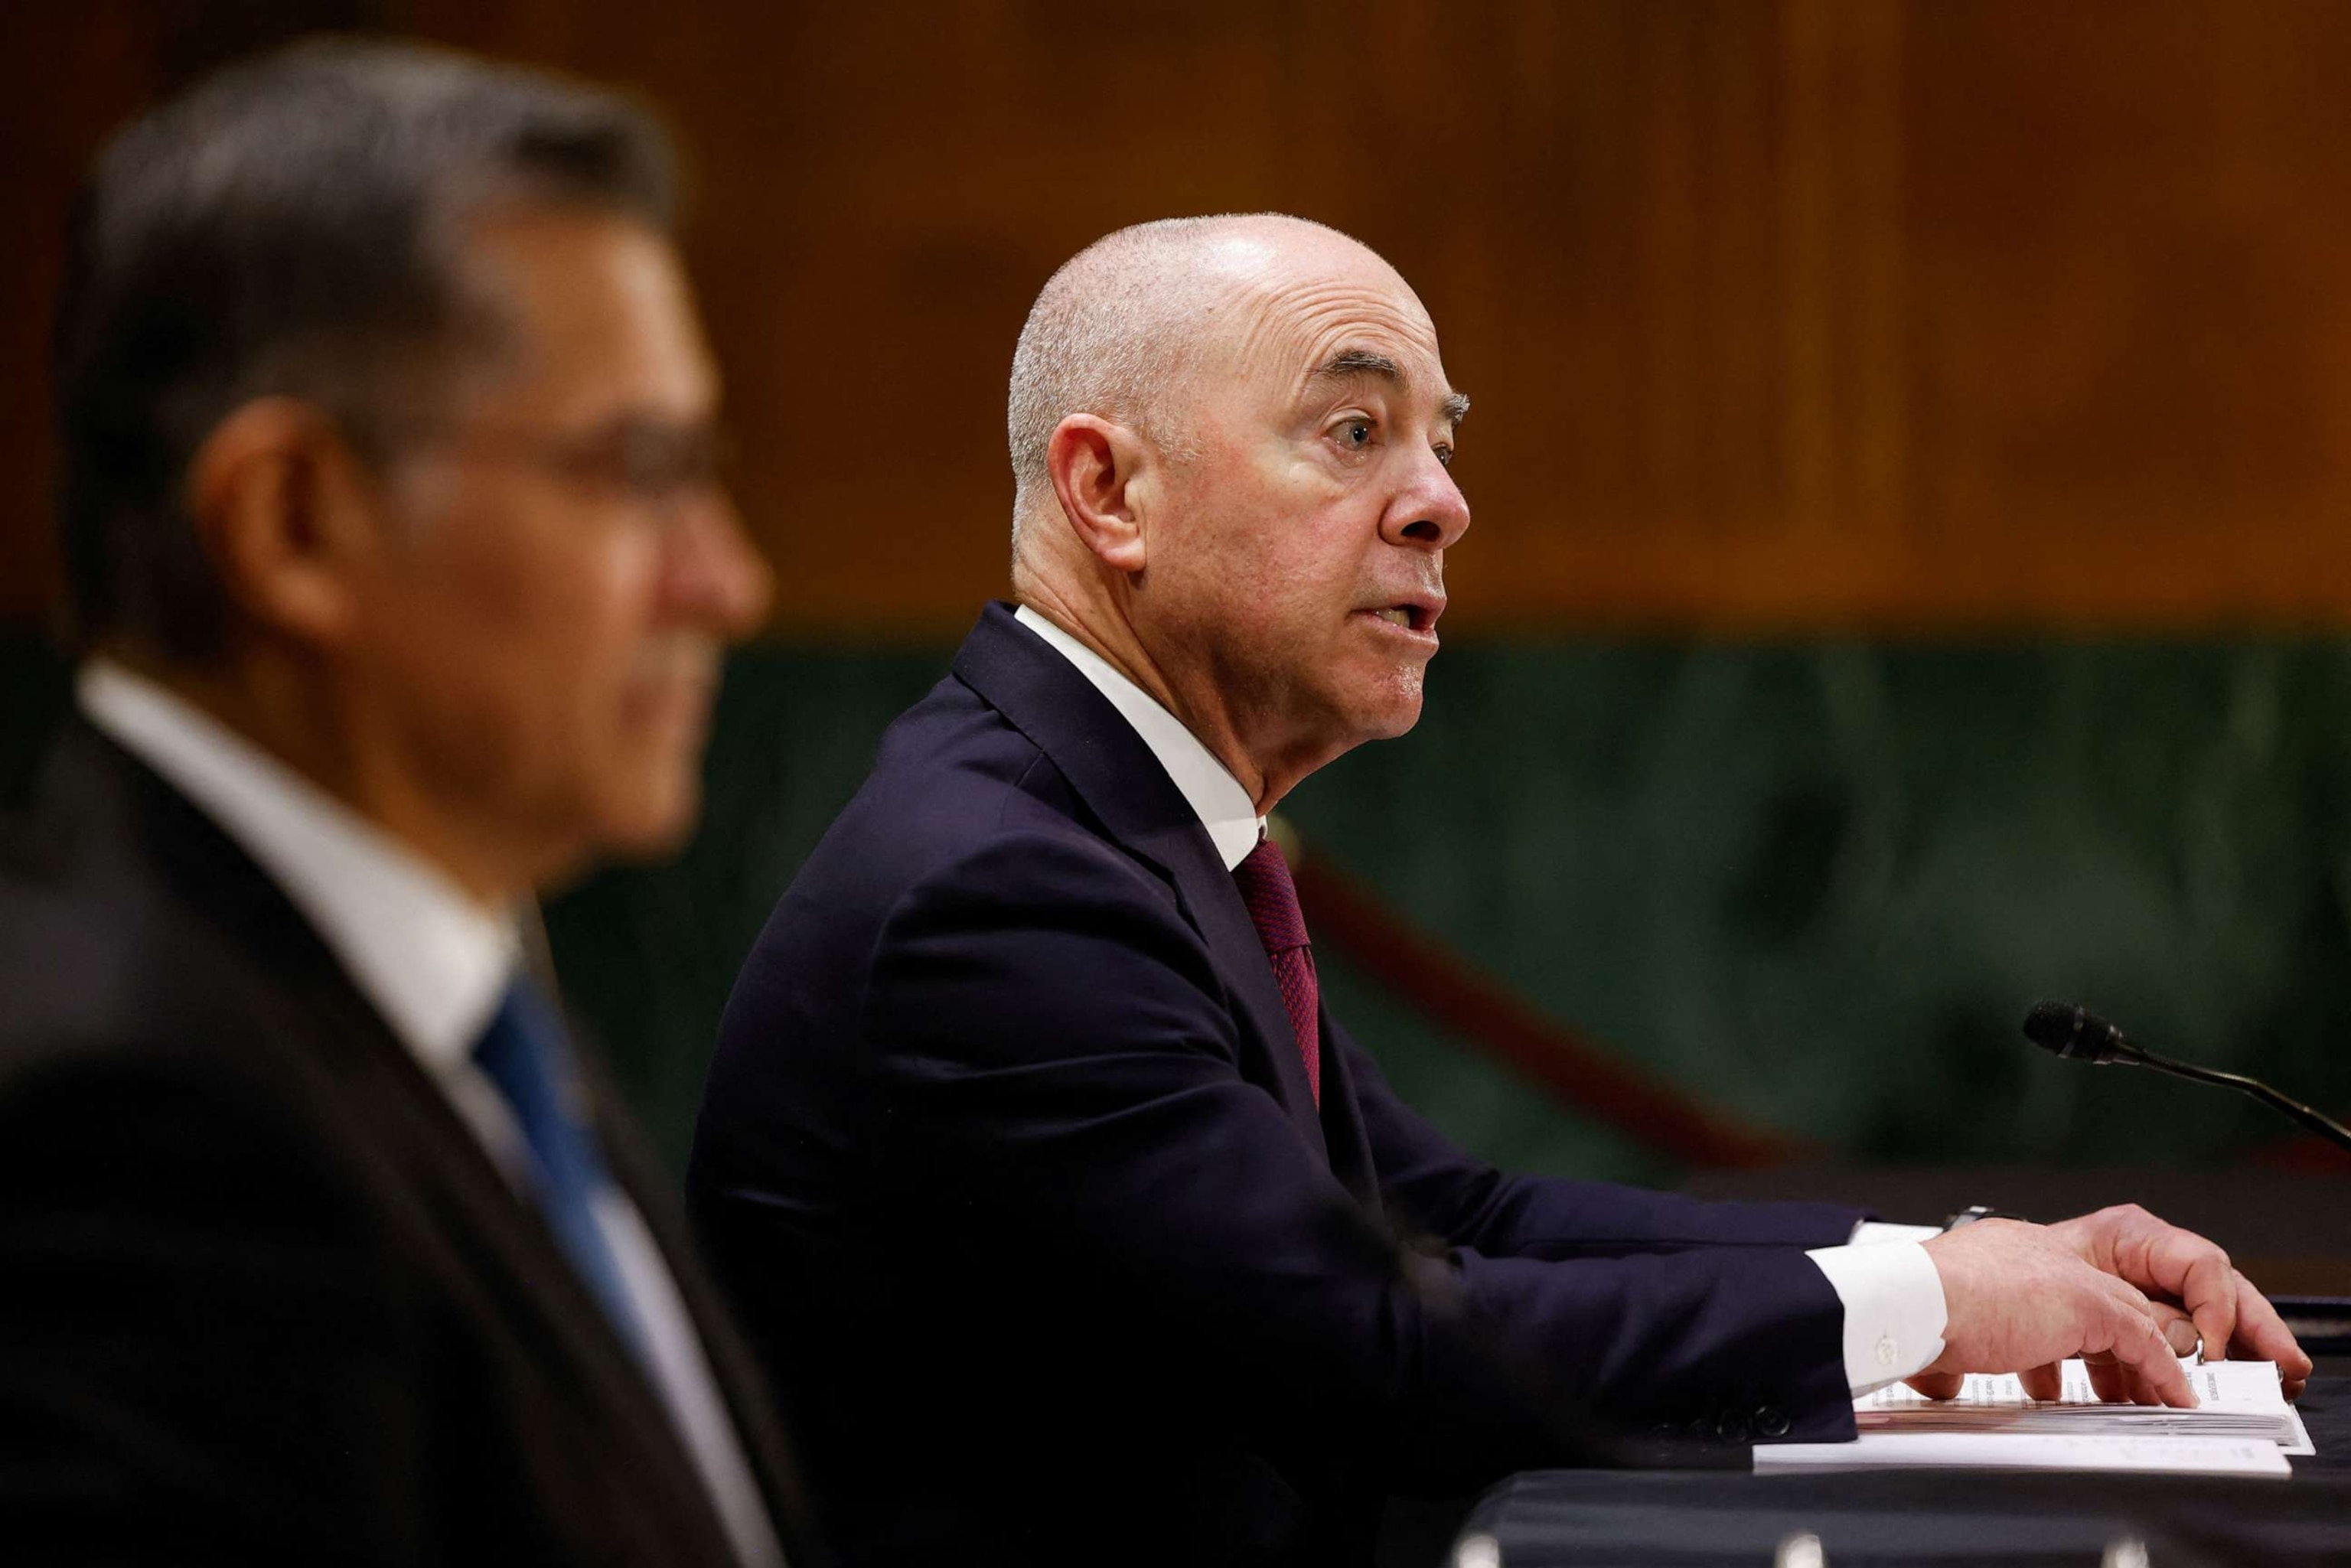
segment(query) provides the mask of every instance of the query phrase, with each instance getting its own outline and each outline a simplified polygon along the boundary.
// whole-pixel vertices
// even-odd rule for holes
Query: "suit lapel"
[[[1008,605],[990,604],[955,660],[954,673],[1046,753],[1115,842],[1158,871],[1172,884],[1181,913],[1210,949],[1230,995],[1247,1049],[1255,1048],[1275,1096],[1308,1145],[1327,1161],[1323,1134],[1301,1052],[1267,956],[1234,882],[1196,813],[1132,725],[1064,656],[1015,621]]]
[[[1280,1088],[1278,1097],[1307,1144],[1327,1161],[1328,1155],[1312,1091],[1291,1022],[1264,947],[1236,884],[1196,818],[1187,840],[1164,844],[1164,864],[1172,875],[1187,916],[1207,944],[1249,1024],[1264,1045]]]
[[[666,1261],[762,1493],[789,1562],[800,1568],[819,1561],[815,1542],[796,1533],[796,1522],[811,1518],[811,1508],[780,1420],[766,1398],[764,1376],[711,1281],[704,1271],[679,1210],[673,1186],[630,1120],[605,1112],[618,1103],[597,1053],[583,1048],[580,1052],[588,1094],[598,1109],[596,1125],[615,1179],[638,1207]]]
[[[1325,1005],[1320,1014],[1322,1101],[1322,1118],[1331,1167],[1335,1177],[1369,1210],[1377,1214],[1384,1210],[1368,1133],[1352,1082],[1347,1040],[1334,1024]]]

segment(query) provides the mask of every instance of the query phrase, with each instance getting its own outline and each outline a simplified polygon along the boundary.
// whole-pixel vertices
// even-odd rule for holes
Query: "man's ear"
[[[189,467],[185,497],[199,540],[225,593],[254,621],[304,643],[331,644],[340,640],[353,621],[350,569],[374,543],[374,488],[362,464],[330,420],[313,405],[291,398],[268,397],[249,402],[232,412],[204,438]]]
[[[1154,481],[1154,452],[1131,427],[1089,414],[1071,414],[1060,423],[1048,444],[1048,467],[1061,509],[1081,542],[1107,567],[1131,575],[1144,570],[1147,550],[1141,507]]]

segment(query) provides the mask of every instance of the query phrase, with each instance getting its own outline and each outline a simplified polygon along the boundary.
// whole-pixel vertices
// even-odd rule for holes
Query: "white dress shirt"
[[[1948,1314],[1938,1272],[1918,1242],[1938,1233],[1934,1228],[1864,1221],[1846,1245],[1813,1249],[1806,1255],[1819,1266],[1844,1306],[1843,1352],[1848,1384],[1856,1396],[1921,1370],[1940,1355]],[[1262,836],[1265,822],[1247,791],[1206,746],[1162,706],[1086,644],[1025,604],[1014,618],[1071,662],[1127,719],[1195,810],[1228,870],[1238,865]]]
[[[496,1009],[517,963],[519,946],[514,912],[487,909],[395,840],[237,734],[158,685],[102,658],[82,666],[76,693],[84,716],[201,808],[265,870],[313,926],[360,990],[450,1100],[510,1182],[528,1187],[528,1145],[497,1089],[472,1061],[472,1047]],[[763,1568],[783,1561],[771,1522],[682,1297],[639,1210],[617,1187],[608,1186],[594,1209],[645,1332],[647,1362],[672,1417],[702,1474],[741,1561]]]

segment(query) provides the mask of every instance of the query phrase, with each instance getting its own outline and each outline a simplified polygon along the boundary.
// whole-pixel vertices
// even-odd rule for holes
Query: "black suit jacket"
[[[10,1556],[50,1562],[712,1564],[733,1561],[716,1513],[663,1405],[532,1207],[517,1198],[447,1101],[279,890],[205,815],[110,741],[76,722],[51,758],[32,810],[0,837],[0,1511]],[[646,1156],[590,1062],[590,1092],[612,1168],[664,1247],[796,1565],[816,1561],[752,1365],[719,1316]]]
[[[786,892],[741,975],[726,1017],[689,1170],[689,1206],[796,1413],[827,1533],[852,1562],[1303,1562],[1360,1559],[1387,1491],[1455,1490],[1520,1467],[1584,1458],[1587,1411],[1623,1429],[1834,1438],[1853,1431],[1836,1296],[1801,1249],[1844,1240],[1860,1214],[1823,1207],[1709,1205],[1614,1186],[1509,1177],[1460,1153],[1399,1102],[1326,1009],[1319,1112],[1262,946],[1207,833],[1139,737],[1074,667],[998,606],[987,611],[942,683],[887,733],[872,774]]]

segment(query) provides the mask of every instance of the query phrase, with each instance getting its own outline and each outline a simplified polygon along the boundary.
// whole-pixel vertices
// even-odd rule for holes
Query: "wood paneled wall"
[[[216,33],[360,18],[636,85],[666,108],[692,152],[699,192],[689,242],[747,451],[741,499],[783,580],[778,635],[952,634],[1002,581],[1008,483],[1001,441],[1002,382],[1026,304],[1059,260],[1111,226],[1164,214],[1276,207],[1333,222],[1388,254],[1432,307],[1454,378],[1478,399],[1458,465],[1478,524],[1449,564],[1463,630],[1921,631],[2351,626],[2351,9],[2323,0],[1509,0],[1065,4],[1036,0],[822,6],[745,0],[430,0],[319,7],[92,0],[0,22],[10,245],[0,251],[0,613],[37,613],[47,588],[41,352],[63,194],[102,126],[153,91]]]

